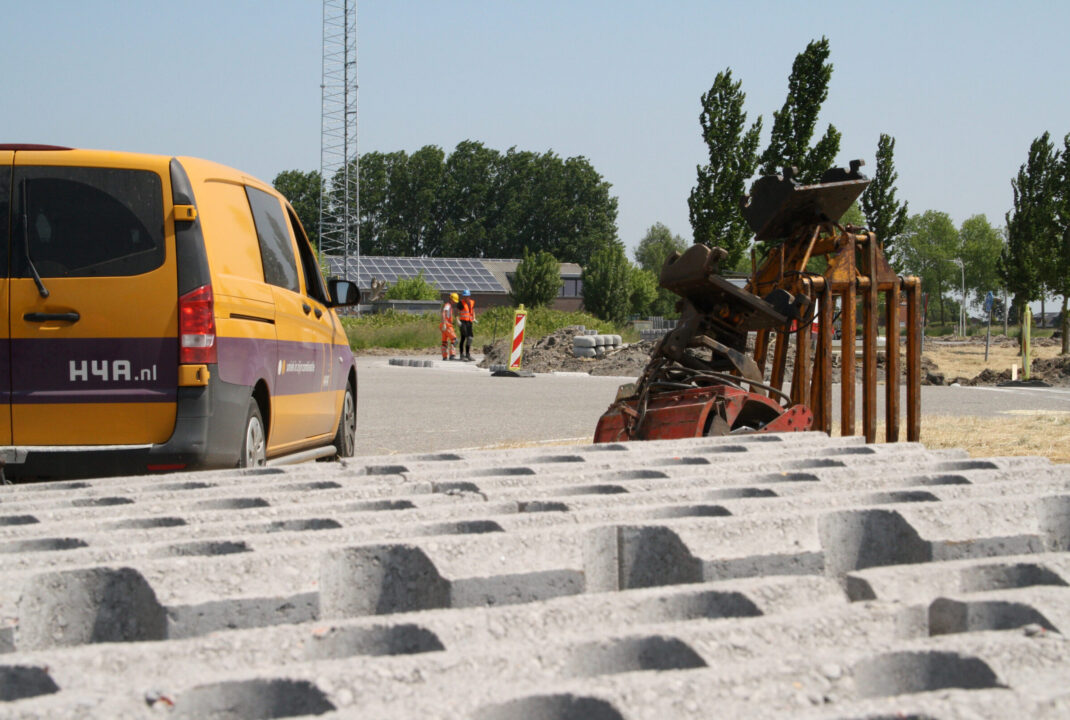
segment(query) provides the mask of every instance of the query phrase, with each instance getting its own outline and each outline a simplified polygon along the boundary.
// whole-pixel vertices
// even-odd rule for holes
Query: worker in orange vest
[[[459,349],[461,359],[465,361],[473,361],[471,354],[471,346],[474,334],[473,330],[474,314],[474,301],[469,290],[464,288],[458,308],[459,311],[458,316],[460,327],[460,338]]]
[[[458,293],[451,293],[444,303],[441,312],[441,318],[440,328],[442,335],[442,360],[456,360],[455,349],[456,334],[454,328],[454,306],[459,300]]]

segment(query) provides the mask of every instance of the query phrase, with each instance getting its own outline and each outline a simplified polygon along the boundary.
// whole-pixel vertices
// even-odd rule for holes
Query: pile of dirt
[[[1032,360],[1030,380],[1042,382],[1052,386],[1070,386],[1070,356],[1058,356],[1054,358]],[[1011,381],[1011,374],[1009,369],[998,373],[987,369],[972,379],[957,378],[953,381],[965,385],[977,386],[982,385],[996,385]]]
[[[938,365],[927,355],[922,355],[921,360],[921,376],[920,385],[945,385],[946,381],[943,373],[939,371]]]
[[[1011,372],[1008,368],[998,372],[987,368],[973,378],[969,378],[961,376],[946,380],[943,374],[935,371],[936,366],[923,355],[923,384],[942,385],[955,383],[966,386],[993,386],[1012,381]],[[1058,356],[1054,358],[1036,359],[1032,362],[1030,379],[1040,381],[1051,386],[1070,386],[1070,356]],[[925,366],[927,361],[934,369],[930,372]]]
[[[1053,358],[1033,360],[1031,368],[1032,372],[1031,377],[1036,378],[1055,386],[1070,386],[1070,356],[1061,355]]]
[[[581,327],[568,327],[551,333],[524,347],[522,362],[523,368],[537,373],[562,372],[583,372],[600,376],[623,376],[638,377],[646,367],[653,342],[640,342],[609,349],[602,358],[578,358],[573,355],[573,338],[584,333]],[[508,364],[510,343],[505,339],[483,346],[484,359],[479,363],[479,367],[488,368],[492,365]]]

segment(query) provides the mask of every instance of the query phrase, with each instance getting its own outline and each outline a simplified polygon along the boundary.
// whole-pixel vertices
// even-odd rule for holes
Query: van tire
[[[244,430],[241,451],[238,462],[240,467],[260,467],[266,465],[266,433],[261,412],[255,398],[250,398]]]
[[[344,458],[353,457],[355,453],[356,415],[356,398],[351,384],[347,383],[340,416],[338,429],[334,441],[337,452],[336,458]]]

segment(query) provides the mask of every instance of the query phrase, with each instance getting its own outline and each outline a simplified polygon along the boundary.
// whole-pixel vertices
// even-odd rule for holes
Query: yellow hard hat
[[[455,303],[459,301],[459,297],[457,293],[455,292],[450,294],[450,299]]]

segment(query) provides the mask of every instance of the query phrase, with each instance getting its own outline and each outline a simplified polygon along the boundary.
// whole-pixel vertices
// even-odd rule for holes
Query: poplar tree
[[[876,164],[872,180],[861,198],[861,205],[866,218],[866,223],[884,245],[886,255],[894,265],[897,260],[897,239],[905,230],[908,217],[908,202],[897,202],[895,184],[898,178],[893,159],[895,143],[895,139],[889,135],[882,133],[879,138],[876,156]]]
[[[1049,284],[1053,291],[1062,295],[1062,337],[1061,354],[1070,354],[1070,312],[1068,312],[1068,296],[1070,296],[1070,133],[1064,136],[1064,145],[1057,164],[1054,190],[1056,229],[1052,236],[1051,263],[1051,273]]]
[[[697,183],[690,193],[688,204],[694,242],[722,248],[728,252],[726,267],[735,267],[745,255],[752,234],[739,209],[739,200],[745,193],[745,183],[754,173],[757,163],[757,150],[762,124],[761,116],[745,130],[747,115],[743,108],[745,98],[740,81],[733,81],[730,68],[717,75],[709,91],[701,96],[702,110],[699,117],[704,141],[708,149],[708,164],[697,166]]]
[[[824,171],[830,167],[839,150],[841,135],[831,123],[817,144],[810,147],[821,108],[828,95],[828,87],[833,67],[827,60],[830,53],[829,40],[824,37],[819,41],[811,41],[803,52],[799,53],[794,60],[789,78],[787,97],[781,109],[774,112],[770,141],[761,159],[761,174],[779,174],[786,165],[798,168],[796,178],[805,185],[816,182]]]
[[[1038,299],[1043,291],[1045,264],[1051,262],[1047,251],[1051,246],[1050,238],[1056,234],[1055,190],[1058,176],[1058,158],[1048,132],[1031,142],[1028,158],[1011,182],[1014,200],[1012,210],[1006,214],[1007,240],[1000,257],[998,271],[1001,279],[1008,290],[1014,294],[1019,314],[1026,303]]]

